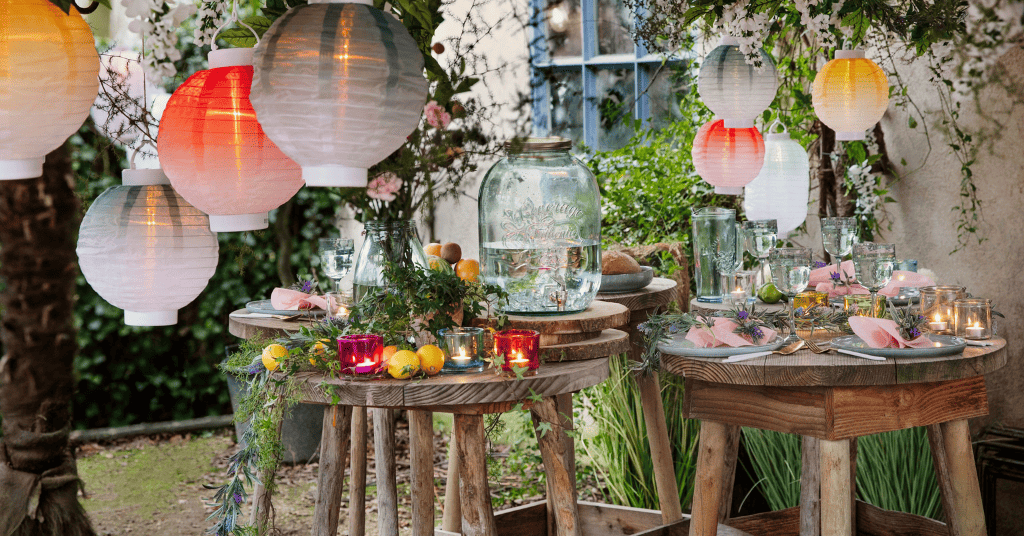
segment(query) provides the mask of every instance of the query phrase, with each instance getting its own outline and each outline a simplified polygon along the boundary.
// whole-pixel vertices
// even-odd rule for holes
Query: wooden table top
[[[608,357],[589,360],[542,364],[535,375],[519,379],[502,376],[489,369],[477,373],[453,375],[440,375],[425,379],[403,380],[385,378],[368,380],[355,380],[347,378],[334,378],[319,372],[302,372],[291,376],[299,382],[301,401],[305,403],[330,405],[335,404],[374,407],[409,408],[456,413],[488,413],[506,411],[511,403],[524,402],[534,395],[546,397],[575,392],[602,382],[609,377]],[[476,406],[473,410],[459,411],[466,406]]]
[[[601,301],[620,304],[625,306],[631,311],[651,309],[665,306],[677,299],[678,290],[676,281],[665,278],[654,278],[648,286],[639,290],[621,293],[598,293],[596,299]]]
[[[990,373],[1004,366],[1007,362],[1006,339],[992,338],[994,345],[984,347],[968,346],[962,354],[947,357],[889,358],[884,361],[874,361],[841,354],[815,354],[805,349],[787,356],[775,354],[733,363],[724,363],[722,358],[683,357],[661,353],[662,368],[669,372],[689,378],[724,384],[760,386],[847,386],[896,385],[965,379]]]
[[[620,327],[628,323],[630,312],[628,308],[617,303],[595,300],[582,312],[563,315],[508,315],[509,325],[517,329],[524,329],[533,330],[543,335],[575,334],[582,333],[598,333],[604,330]],[[495,325],[496,318],[491,316],[483,316],[472,321],[471,325],[478,326]]]
[[[257,334],[261,334],[271,337],[279,337],[291,332],[295,332],[304,326],[309,326],[312,322],[304,318],[291,321],[287,321],[271,318],[252,318],[235,316],[241,314],[248,314],[245,308],[232,312],[229,316],[228,328],[231,334],[241,338],[248,339]],[[311,317],[315,320],[322,320],[323,316]]]

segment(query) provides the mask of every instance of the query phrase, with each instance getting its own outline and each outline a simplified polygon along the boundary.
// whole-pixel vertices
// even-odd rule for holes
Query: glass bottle
[[[481,185],[479,196],[479,227],[482,282],[500,286],[509,293],[509,301],[503,312],[518,314],[564,314],[582,311],[588,307],[599,289],[601,277],[600,195],[595,177],[585,165],[569,153],[573,142],[563,138],[530,138],[505,143],[507,156],[490,168]]]
[[[413,264],[423,267],[427,267],[427,260],[413,220],[396,220],[394,221],[370,221],[365,223],[365,237],[355,262],[353,277],[353,298],[357,304],[366,293],[376,287],[386,286],[383,273],[385,260],[407,266]]]

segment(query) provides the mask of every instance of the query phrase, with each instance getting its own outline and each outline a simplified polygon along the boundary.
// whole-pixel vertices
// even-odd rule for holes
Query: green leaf
[[[261,37],[269,28],[272,22],[269,18],[262,16],[253,16],[242,19],[241,21],[253,29],[251,30],[238,23],[234,26],[221,32],[217,37],[221,39],[235,47],[242,48],[250,48],[254,47],[257,41],[256,36]],[[254,30],[257,36],[252,35]]]
[[[546,436],[547,433],[552,430],[552,425],[545,421],[540,421],[536,426],[537,433],[542,437]]]

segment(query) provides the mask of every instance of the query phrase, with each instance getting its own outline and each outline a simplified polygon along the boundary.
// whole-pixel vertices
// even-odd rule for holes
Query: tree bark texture
[[[0,440],[0,536],[94,535],[90,523],[77,499],[79,484],[73,451],[69,448],[70,413],[69,402],[74,390],[73,361],[77,348],[73,318],[73,295],[77,271],[75,238],[81,215],[66,145],[48,155],[41,178],[0,182],[0,273],[7,286],[0,295],[3,310],[0,336],[6,353],[0,359],[0,412],[3,434]]]

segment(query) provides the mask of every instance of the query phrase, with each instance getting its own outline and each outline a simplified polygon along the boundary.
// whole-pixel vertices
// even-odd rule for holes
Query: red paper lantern
[[[227,49],[210,52],[210,69],[197,72],[183,83],[170,98],[161,120],[158,138],[158,152],[162,166],[174,189],[187,201],[210,216],[210,227],[213,232],[229,232],[268,228],[268,211],[283,205],[304,184],[299,166],[281,152],[266,135],[258,122],[249,97],[253,74],[252,49]]]
[[[698,130],[692,145],[692,157],[695,170],[705,181],[715,186],[715,193],[729,195],[741,195],[743,187],[752,181],[759,173],[764,163],[765,145],[761,134],[755,127],[747,128],[725,128],[723,120],[713,119]]]
[[[518,370],[524,370],[526,375],[535,374],[540,365],[539,352],[539,332],[531,330],[509,329],[494,334],[495,356],[505,356],[501,366],[503,373],[514,373]]]

